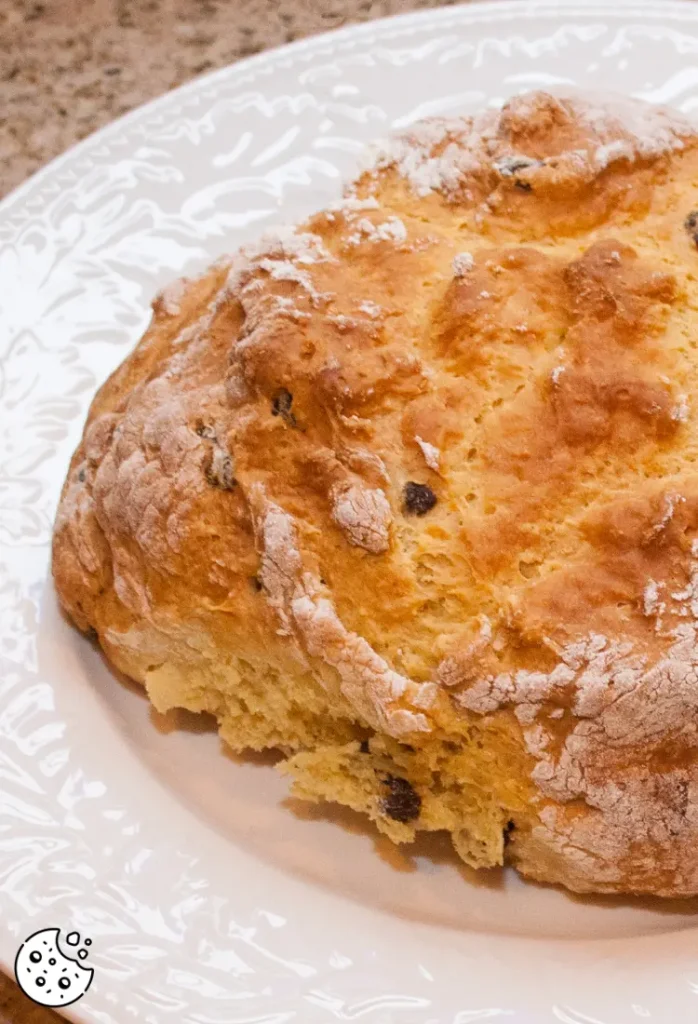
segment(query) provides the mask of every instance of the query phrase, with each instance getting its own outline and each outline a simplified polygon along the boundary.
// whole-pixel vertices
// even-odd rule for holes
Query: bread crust
[[[217,716],[224,739],[237,749],[279,747],[302,796],[341,801],[368,814],[398,842],[423,829],[448,829],[461,856],[478,867],[509,861],[527,876],[578,890],[684,896],[698,893],[698,437],[691,400],[697,376],[698,158],[695,130],[677,114],[632,101],[556,96],[538,91],[477,117],[424,121],[379,149],[342,200],[296,229],[273,234],[157,297],[147,334],[96,395],[62,493],[54,532],[53,573],[61,604],[80,630],[94,632],[112,664],[143,684],[158,709],[181,706]]]

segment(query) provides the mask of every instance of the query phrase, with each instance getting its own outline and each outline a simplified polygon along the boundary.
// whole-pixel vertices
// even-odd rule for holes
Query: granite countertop
[[[81,139],[125,112],[196,76],[262,50],[350,23],[421,8],[442,6],[450,0],[0,0],[0,197],[15,187],[44,164]],[[32,1004],[9,980],[0,975],[0,1024],[59,1024],[61,1018]]]
[[[267,48],[350,23],[421,8],[440,6],[450,0],[1,0],[0,15],[0,196],[4,195],[54,156],[120,115],[191,78]]]

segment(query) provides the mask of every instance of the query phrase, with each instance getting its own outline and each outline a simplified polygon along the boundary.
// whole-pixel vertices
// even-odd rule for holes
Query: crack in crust
[[[262,484],[255,484],[250,488],[249,499],[261,553],[260,579],[285,633],[296,636],[303,649],[312,657],[319,659],[338,672],[342,692],[356,712],[370,725],[396,737],[430,729],[426,715],[397,705],[402,700],[425,709],[433,703],[436,687],[432,684],[416,684],[393,670],[371,647],[364,638],[346,629],[340,620],[319,579],[315,574],[304,570],[302,557],[297,545],[297,530],[292,517],[267,498]]]

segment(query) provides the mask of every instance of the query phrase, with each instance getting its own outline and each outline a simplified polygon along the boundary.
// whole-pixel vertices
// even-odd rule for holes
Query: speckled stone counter
[[[0,0],[0,196],[5,195],[40,167],[79,140],[129,110],[194,77],[270,47],[347,24],[415,9],[442,6],[450,0]],[[60,1017],[33,1005],[9,980],[0,975],[0,1024],[59,1024]]]
[[[4,195],[50,159],[116,117],[191,78],[267,48],[346,24],[415,9],[443,5],[443,0],[0,0],[0,195]]]

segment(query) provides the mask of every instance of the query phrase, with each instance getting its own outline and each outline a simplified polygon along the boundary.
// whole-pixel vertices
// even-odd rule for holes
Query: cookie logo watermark
[[[37,932],[24,941],[17,954],[14,967],[16,981],[22,991],[34,1002],[44,1007],[57,1008],[69,1006],[83,997],[89,989],[94,976],[94,970],[84,965],[92,940],[88,938],[82,940],[78,932],[71,932],[66,935],[64,949],[59,945],[60,928],[48,928]]]

